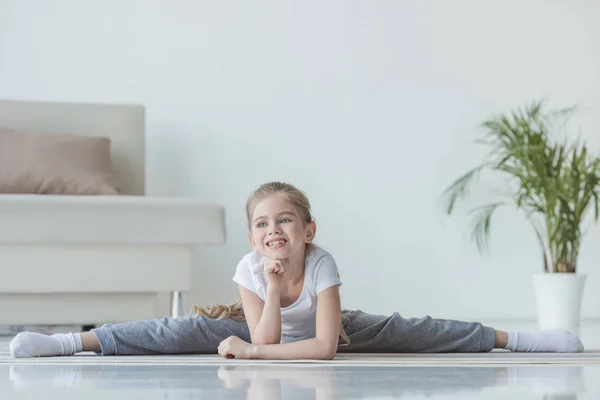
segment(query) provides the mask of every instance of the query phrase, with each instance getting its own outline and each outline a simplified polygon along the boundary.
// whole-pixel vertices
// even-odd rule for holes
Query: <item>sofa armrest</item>
[[[218,244],[225,243],[225,231],[224,208],[217,204],[205,203],[194,199],[184,198],[140,196],[76,196],[54,195],[19,195],[5,194],[0,196],[0,243],[85,244],[173,244],[181,245]]]

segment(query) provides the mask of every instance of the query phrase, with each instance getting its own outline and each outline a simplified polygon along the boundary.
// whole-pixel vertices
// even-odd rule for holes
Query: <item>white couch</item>
[[[71,133],[92,136],[107,136],[111,138],[111,152],[119,186],[124,195],[114,196],[26,195],[0,194],[0,324],[69,324],[92,325],[108,322],[121,322],[155,317],[157,293],[171,292],[171,316],[184,314],[182,293],[191,289],[194,253],[198,246],[225,243],[224,210],[222,206],[185,198],[151,197],[145,195],[145,108],[137,105],[79,104],[0,100],[0,128],[40,133],[53,132]]]

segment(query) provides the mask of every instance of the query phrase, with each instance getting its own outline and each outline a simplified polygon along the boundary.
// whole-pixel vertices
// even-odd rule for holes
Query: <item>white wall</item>
[[[597,24],[600,7],[597,1],[493,1],[264,1],[238,2],[121,0],[89,1],[0,0],[0,98],[141,103],[147,105],[148,181],[149,194],[190,196],[224,205],[227,210],[227,245],[203,249],[189,303],[230,301],[238,296],[231,280],[237,261],[248,251],[243,203],[252,190],[264,181],[285,179],[308,193],[319,225],[318,242],[336,256],[344,283],[343,306],[381,313],[397,310],[407,316],[429,315],[452,318],[529,318],[535,315],[530,276],[542,269],[538,248],[532,232],[521,216],[507,209],[494,220],[492,255],[480,257],[469,241],[467,220],[460,216],[446,218],[440,210],[438,196],[452,179],[481,160],[484,151],[473,144],[477,124],[492,113],[502,112],[545,95],[557,106],[580,103],[584,109],[579,121],[584,133],[598,149],[600,125],[600,28]],[[593,230],[583,246],[580,271],[590,274],[582,312],[587,317],[600,317],[600,259],[598,230]]]

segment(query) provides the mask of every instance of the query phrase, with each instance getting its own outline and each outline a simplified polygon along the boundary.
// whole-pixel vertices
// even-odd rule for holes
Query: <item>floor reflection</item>
[[[182,395],[186,390],[186,398],[270,399],[362,399],[374,397],[408,398],[415,396],[429,396],[481,392],[493,389],[498,390],[516,389],[538,394],[535,398],[547,400],[554,399],[577,399],[578,394],[586,392],[582,368],[592,368],[600,377],[600,366],[507,366],[467,367],[349,367],[298,365],[245,366],[241,365],[96,365],[52,364],[11,364],[3,380],[9,380],[14,390],[28,390],[37,391],[55,388],[75,388],[83,386],[95,391],[114,391],[105,394],[118,400],[125,389],[154,389],[165,394]]]

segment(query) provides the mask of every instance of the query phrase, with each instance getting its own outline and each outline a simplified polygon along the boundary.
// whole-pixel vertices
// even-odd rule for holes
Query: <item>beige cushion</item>
[[[28,132],[0,131],[0,193],[11,194],[51,194],[74,195],[113,195],[120,194],[113,172],[110,150],[110,139],[106,137],[90,137],[58,133],[50,133],[39,134]]]

